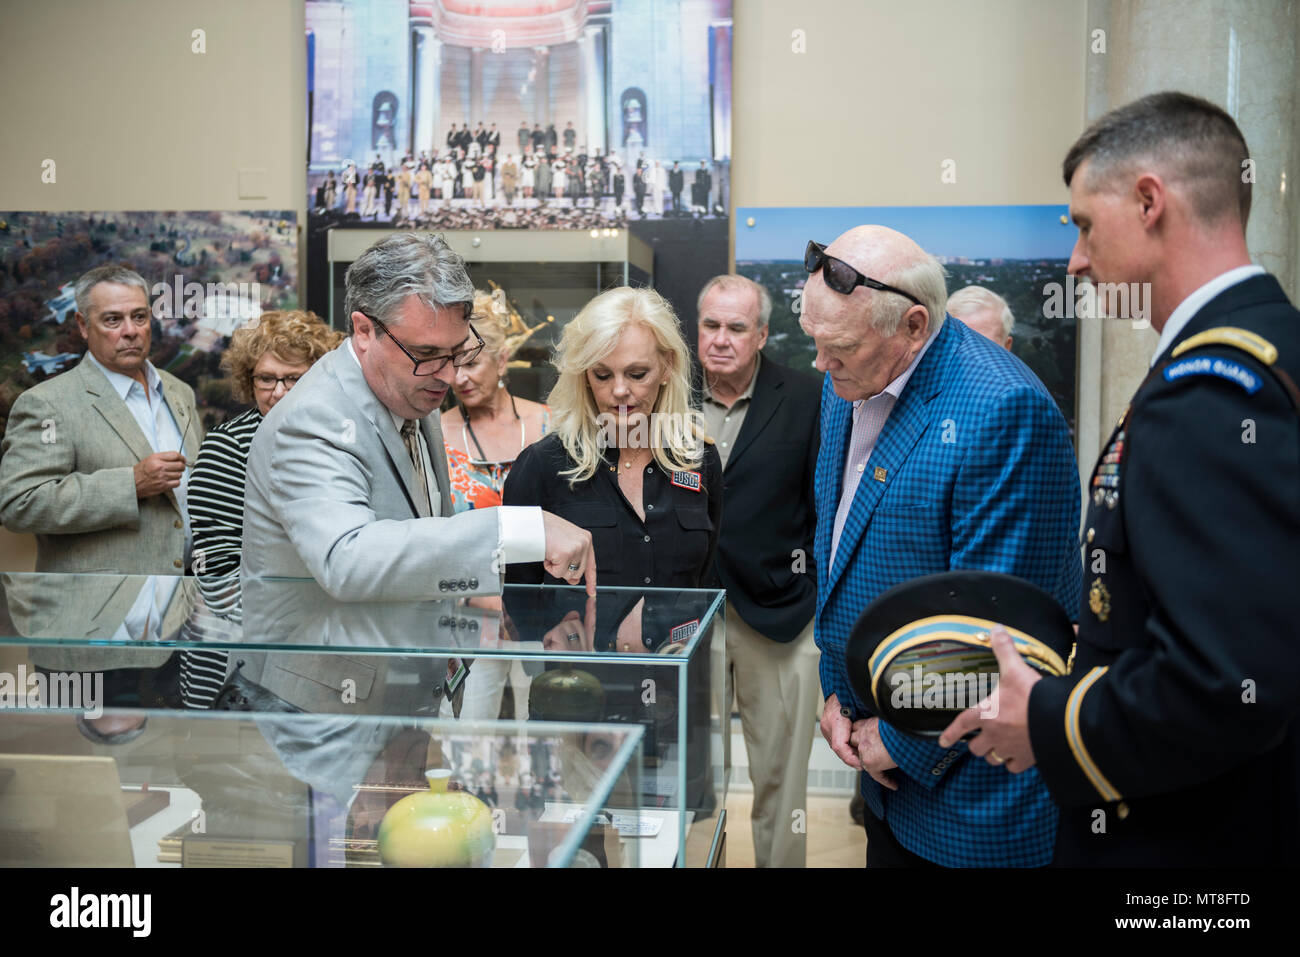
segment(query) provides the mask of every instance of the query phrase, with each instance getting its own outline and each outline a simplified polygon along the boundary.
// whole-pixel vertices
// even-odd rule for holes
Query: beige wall
[[[1060,178],[1060,161],[1081,130],[1084,106],[1085,4],[1082,0],[936,0],[901,3],[891,0],[736,0],[734,40],[734,204],[738,206],[946,205],[1068,203],[1068,194]],[[941,183],[941,162],[956,160],[956,183]],[[804,30],[806,53],[792,53],[794,30]]]
[[[4,55],[0,60],[0,131],[0,209],[299,209],[305,207],[305,49],[303,4],[298,0],[44,0],[0,5],[0,36],[4,36]],[[265,198],[241,200],[237,192],[240,168],[265,169]],[[49,157],[57,162],[57,183],[41,183],[41,163]],[[196,28],[206,31],[206,53],[193,54],[191,34]]]

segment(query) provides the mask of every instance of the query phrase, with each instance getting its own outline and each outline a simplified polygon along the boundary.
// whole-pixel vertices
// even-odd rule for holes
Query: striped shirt
[[[193,535],[193,563],[206,608],[203,616],[240,623],[239,589],[230,585],[237,582],[240,569],[246,469],[251,440],[263,417],[254,407],[213,428],[204,439],[188,482],[187,503]],[[204,650],[182,653],[181,687],[184,704],[191,708],[208,708],[226,681],[229,653],[223,650]]]
[[[187,500],[193,532],[195,573],[202,576],[223,575],[240,569],[246,465],[252,437],[262,419],[257,409],[253,408],[212,429],[203,441],[188,483]]]

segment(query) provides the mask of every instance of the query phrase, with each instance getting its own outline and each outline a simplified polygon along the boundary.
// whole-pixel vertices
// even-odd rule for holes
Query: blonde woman
[[[702,416],[691,408],[688,351],[671,306],[654,290],[623,287],[607,291],[589,302],[564,329],[554,362],[560,376],[548,399],[552,419],[551,432],[519,455],[504,486],[503,505],[541,505],[592,532],[599,585],[693,588],[707,586],[711,581],[722,506],[721,462],[717,451],[705,437]],[[536,563],[508,565],[509,581],[561,583]]]
[[[490,294],[476,290],[472,323],[486,345],[475,361],[458,367],[452,389],[458,405],[440,417],[447,453],[451,494],[456,512],[500,505],[503,485],[514,461],[524,449],[547,433],[551,416],[548,406],[512,395],[505,380],[509,354],[506,339],[511,314],[502,289]]]

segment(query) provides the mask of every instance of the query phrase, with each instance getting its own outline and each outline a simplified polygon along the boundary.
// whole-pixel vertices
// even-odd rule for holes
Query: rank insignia
[[[1089,606],[1091,611],[1100,621],[1104,622],[1108,620],[1111,608],[1109,591],[1098,577],[1089,588]]]
[[[702,491],[702,481],[699,472],[693,471],[679,470],[673,472],[671,478],[671,484],[697,492]]]

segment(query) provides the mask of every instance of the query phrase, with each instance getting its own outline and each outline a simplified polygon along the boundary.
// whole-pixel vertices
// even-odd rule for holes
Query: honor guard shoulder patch
[[[699,619],[695,619],[691,621],[677,625],[671,629],[669,637],[669,643],[679,643],[687,641],[698,630],[699,624]]]
[[[1193,356],[1172,362],[1164,369],[1163,376],[1166,381],[1173,382],[1188,376],[1210,375],[1221,378],[1239,385],[1249,394],[1253,394],[1261,388],[1260,377],[1234,360],[1220,356]]]
[[[671,483],[676,486],[682,487],[697,492],[701,491],[702,487],[702,481],[699,472],[683,470],[673,471],[671,478]]]

